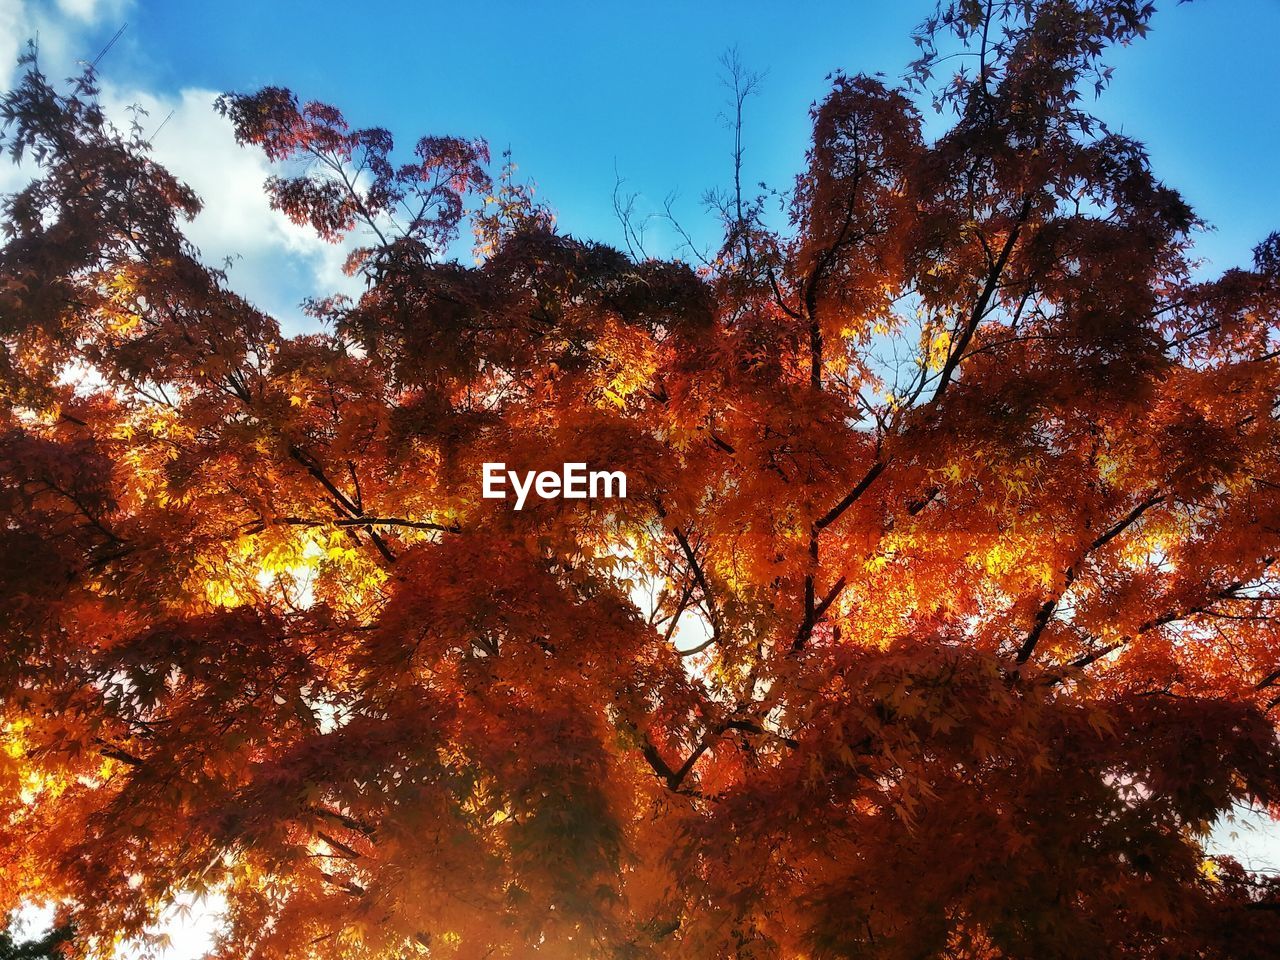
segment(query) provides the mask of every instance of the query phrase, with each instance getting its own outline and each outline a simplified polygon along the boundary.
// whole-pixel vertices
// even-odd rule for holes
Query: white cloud
[[[154,158],[195,190],[204,206],[186,232],[208,263],[220,267],[226,258],[234,258],[229,272],[231,287],[263,307],[284,314],[281,321],[294,328],[303,322],[295,307],[301,295],[326,295],[337,292],[357,294],[360,282],[344,275],[341,269],[348,247],[326,243],[307,228],[293,223],[271,207],[262,186],[273,170],[259,151],[236,144],[231,124],[214,110],[215,91],[189,88],[172,97],[106,85],[103,103],[119,125],[128,122],[127,108],[134,103],[147,111],[143,128],[152,140]]]
[[[0,77],[7,89],[10,84],[22,43],[23,6],[20,0],[0,0]]]
[[[134,0],[57,0],[53,2],[34,0],[0,0],[0,79],[7,90],[16,76],[16,59],[29,40],[37,43],[41,65],[48,75],[59,77],[70,75],[78,61],[91,60],[98,54],[117,28],[124,25],[124,17]]]
[[[1280,825],[1263,810],[1254,809],[1241,805],[1234,813],[1219,820],[1206,846],[1211,854],[1232,856],[1248,869],[1274,874],[1280,869]]]
[[[57,0],[56,6],[61,13],[85,23],[94,23],[105,18],[120,15],[131,5],[131,0]]]
[[[297,309],[302,297],[359,292],[360,283],[340,270],[350,245],[331,245],[271,208],[262,187],[273,170],[259,151],[236,144],[230,123],[214,111],[215,91],[193,87],[174,92],[148,90],[113,81],[110,59],[102,71],[104,107],[117,125],[126,129],[131,119],[127,109],[136,103],[148,112],[143,119],[145,132],[153,141],[155,159],[194,189],[203,202],[202,212],[185,229],[208,263],[219,267],[230,257],[229,283],[235,290],[276,316],[289,333],[314,324]],[[71,75],[78,60],[95,55],[113,22],[126,12],[132,0],[56,0],[42,3],[20,0],[0,0],[0,77],[6,90],[17,77],[15,62],[27,38],[38,38],[42,70],[50,77]],[[21,169],[0,160],[0,193],[17,189],[33,174],[28,164]]]

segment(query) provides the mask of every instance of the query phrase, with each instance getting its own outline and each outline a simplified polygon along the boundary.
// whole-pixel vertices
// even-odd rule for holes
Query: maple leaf
[[[104,117],[91,70],[63,91],[30,62],[0,106],[9,153],[35,163],[36,179],[4,202],[0,294],[0,910],[54,902],[70,957],[108,956],[124,939],[150,939],[166,902],[215,893],[227,906],[216,957],[391,957],[1154,957],[1264,958],[1280,955],[1280,883],[1204,851],[1211,826],[1240,805],[1279,810],[1280,286],[1276,234],[1260,243],[1252,266],[1196,280],[1190,236],[1200,221],[1133,139],[1108,131],[1083,105],[1112,78],[1105,51],[1143,36],[1153,8],[1133,0],[953,0],[922,24],[907,83],[837,72],[812,114],[812,142],[779,229],[743,191],[740,145],[731,192],[717,196],[726,238],[699,269],[567,236],[508,159],[494,182],[483,140],[429,135],[410,145],[279,87],[219,99],[241,142],[281,165],[263,189],[279,211],[328,239],[364,238],[346,266],[365,280],[362,295],[311,300],[322,329],[291,337],[202,262],[182,232],[200,201]],[[525,472],[581,462],[628,475],[626,499],[532,499],[522,511],[480,495],[484,464]],[[757,81],[728,59],[736,116]],[[470,228],[476,262],[449,260],[451,245]],[[932,102],[947,128],[927,139],[920,111]]]

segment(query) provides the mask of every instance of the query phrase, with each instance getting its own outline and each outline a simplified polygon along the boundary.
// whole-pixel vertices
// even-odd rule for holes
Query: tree
[[[0,931],[0,960],[60,960],[63,956],[60,949],[62,945],[69,940],[73,933],[68,927],[54,927],[51,931],[40,937],[18,941],[7,931]]]
[[[736,184],[720,254],[702,270],[567,237],[510,173],[494,188],[481,141],[429,136],[401,155],[387,130],[351,128],[336,109],[273,88],[218,101],[244,143],[281,163],[266,189],[279,209],[333,239],[354,238],[362,296],[312,301],[323,332],[290,337],[227,286],[181,235],[199,200],[102,115],[92,73],[60,93],[32,63],[2,106],[10,152],[35,161],[40,177],[6,201],[0,283],[3,413],[0,553],[5,655],[0,664],[0,908],[56,900],[76,927],[73,955],[108,954],[119,936],[141,936],[174,893],[218,893],[227,907],[220,957],[1274,957],[1280,949],[1280,890],[1203,847],[1212,824],[1242,803],[1274,809],[1280,796],[1278,582],[1280,550],[1280,237],[1259,246],[1254,267],[1196,280],[1189,260],[1197,216],[1152,170],[1142,145],[1091,118],[1084,97],[1106,85],[1105,49],[1143,35],[1153,9],[1135,0],[955,0],[924,24],[907,86],[839,73],[813,115],[813,141],[782,230]],[[534,499],[522,510],[479,496],[483,462],[528,470],[581,461],[629,475],[627,500]],[[466,267],[446,254],[469,223],[479,262]],[[922,134],[921,97],[951,120],[936,140]]]

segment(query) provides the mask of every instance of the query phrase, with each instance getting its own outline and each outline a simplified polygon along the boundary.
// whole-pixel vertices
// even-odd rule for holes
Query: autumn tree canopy
[[[220,958],[1259,958],[1280,955],[1280,890],[1203,847],[1212,824],[1241,804],[1280,804],[1280,335],[1280,238],[1263,239],[1253,265],[1202,280],[1191,263],[1197,214],[1155,174],[1142,145],[1089,115],[1110,48],[1142,37],[1153,10],[1140,0],[953,0],[920,28],[920,57],[902,81],[838,73],[814,110],[807,168],[788,193],[786,225],[741,188],[723,193],[724,244],[705,264],[635,256],[566,234],[513,176],[496,176],[482,140],[430,135],[408,145],[277,87],[218,100],[244,145],[279,162],[265,190],[285,215],[355,249],[347,264],[364,293],[309,302],[317,332],[286,337],[182,236],[201,201],[102,113],[92,72],[63,89],[32,62],[0,107],[7,149],[38,175],[4,203],[0,285],[0,908],[57,903],[75,955],[107,956],[181,892],[226,900]],[[531,499],[522,511],[479,494],[483,463],[536,470],[576,460],[628,474],[626,500]],[[475,263],[450,255],[473,236]]]

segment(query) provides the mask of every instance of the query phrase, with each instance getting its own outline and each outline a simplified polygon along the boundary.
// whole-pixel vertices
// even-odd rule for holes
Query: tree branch
[[[1168,499],[1163,495],[1153,495],[1136,506],[1124,517],[1089,544],[1073,564],[1066,568],[1063,585],[1053,597],[1045,601],[1038,611],[1034,623],[1017,652],[1015,662],[1019,665],[1026,663],[1032,655],[1041,636],[1051,619],[1063,597],[1075,581],[1078,568],[1092,553],[1104,546],[1135,523],[1150,509]]]
[[[1027,196],[995,263],[989,271],[983,288],[972,310],[961,336],[950,353],[942,369],[938,385],[930,401],[930,405],[937,404],[951,381],[976,330],[985,316],[1015,245],[1031,211],[1032,197]]]

